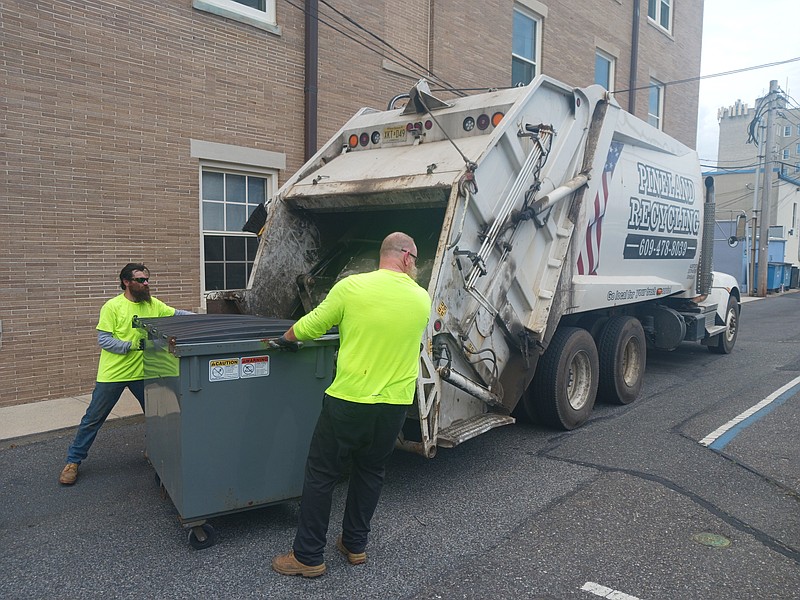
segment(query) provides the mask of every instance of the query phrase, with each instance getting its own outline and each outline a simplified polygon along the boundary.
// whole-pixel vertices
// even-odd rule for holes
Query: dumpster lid
[[[175,345],[236,341],[247,339],[261,339],[279,337],[296,321],[246,315],[210,314],[197,314],[166,317],[134,318],[134,326],[145,329],[154,338],[169,339]]]

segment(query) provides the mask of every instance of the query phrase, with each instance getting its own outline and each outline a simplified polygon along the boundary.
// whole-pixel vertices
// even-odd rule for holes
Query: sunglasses
[[[149,277],[135,277],[137,278],[132,278],[131,281],[134,281],[141,284],[149,282]]]
[[[417,260],[417,256],[406,249],[401,249],[402,252],[406,253],[416,261]]]

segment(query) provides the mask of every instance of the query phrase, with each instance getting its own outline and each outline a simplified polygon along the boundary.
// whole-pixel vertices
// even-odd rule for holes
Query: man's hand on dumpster
[[[269,341],[269,347],[292,352],[297,352],[302,346],[302,342],[296,341],[291,341],[286,338],[284,334],[278,338],[274,338]]]

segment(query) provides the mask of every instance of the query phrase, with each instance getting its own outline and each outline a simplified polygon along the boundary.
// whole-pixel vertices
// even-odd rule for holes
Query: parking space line
[[[729,421],[702,439],[699,443],[714,450],[721,450],[744,429],[762,418],[791,398],[800,391],[800,377],[797,377],[765,398],[761,401]]]
[[[609,600],[640,600],[639,598],[601,585],[593,582],[587,582],[582,586],[581,590],[586,591]]]

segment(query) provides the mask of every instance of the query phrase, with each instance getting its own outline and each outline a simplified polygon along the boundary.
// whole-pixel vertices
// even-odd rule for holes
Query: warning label
[[[229,358],[227,359],[217,359],[209,361],[209,381],[212,382],[239,379],[239,366],[240,360],[237,358]]]
[[[269,356],[244,357],[241,358],[240,373],[240,377],[243,378],[264,377],[269,375]]]

